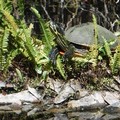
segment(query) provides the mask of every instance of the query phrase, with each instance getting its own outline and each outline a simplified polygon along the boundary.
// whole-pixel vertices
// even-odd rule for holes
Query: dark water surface
[[[37,114],[28,116],[27,113],[23,112],[19,114],[13,113],[15,112],[10,112],[6,111],[6,112],[1,111],[0,114],[0,120],[120,120],[120,115],[119,113],[113,114],[105,114],[104,112],[104,114],[98,111],[96,112],[76,112],[60,113],[51,114],[53,113],[46,114],[38,113]]]

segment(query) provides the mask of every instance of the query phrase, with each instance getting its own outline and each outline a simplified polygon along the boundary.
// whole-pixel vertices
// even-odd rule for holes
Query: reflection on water
[[[37,114],[28,116],[27,113],[23,112],[19,114],[17,113],[18,114],[9,111],[8,113],[8,111],[4,112],[6,111],[2,112],[1,110],[0,115],[0,120],[118,120],[120,119],[120,115],[119,113],[117,114],[105,114],[98,111],[96,112],[72,112],[66,113],[62,114],[64,113],[60,113],[50,114],[52,113],[46,114]]]

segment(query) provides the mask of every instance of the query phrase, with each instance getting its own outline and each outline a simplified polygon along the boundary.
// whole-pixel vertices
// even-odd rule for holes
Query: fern
[[[65,74],[64,66],[61,60],[60,54],[59,56],[58,54],[56,62],[57,68],[62,76],[66,81],[67,77]]]
[[[11,15],[10,14],[8,11],[4,10],[2,10],[2,14],[3,14],[7,23],[5,24],[9,25],[7,26],[14,30],[14,33],[17,33],[18,27],[15,21],[13,16]],[[13,32],[13,31],[12,30],[12,32]]]
[[[12,63],[13,59],[19,54],[20,54],[19,50],[17,48],[16,50],[12,50],[8,53],[10,54],[7,54],[6,61],[6,65],[5,63],[3,71],[6,72]]]
[[[104,46],[105,52],[106,54],[104,55],[107,55],[109,59],[110,63],[109,65],[111,69],[113,74],[116,73],[117,73],[120,68],[120,45],[118,45],[115,51],[114,56],[112,54],[110,47],[111,43],[113,43],[113,41],[112,41],[109,43],[108,44],[107,40],[103,38],[104,42]],[[115,41],[114,40],[114,42],[115,42]]]
[[[112,55],[110,47],[110,42],[109,44],[105,38],[103,38],[104,42],[104,46],[105,50],[107,56],[112,60]]]
[[[117,46],[117,47],[114,55],[110,65],[111,65],[111,69],[113,73],[118,73],[118,72],[120,68],[120,45]]]
[[[0,32],[0,67],[1,67],[0,70],[2,70],[6,71],[10,65],[11,65],[12,61],[16,55],[21,54],[22,54],[26,57],[33,62],[34,65],[36,70],[38,71],[38,70],[43,72],[43,70],[48,69],[50,69],[49,64],[48,66],[49,60],[48,55],[44,52],[45,48],[44,50],[43,44],[41,44],[41,41],[36,39],[31,36],[32,26],[31,24],[30,27],[27,27],[25,21],[19,22],[20,24],[18,25],[16,21],[13,16],[13,15],[9,14],[11,13],[11,10],[8,8],[11,7],[2,0],[1,2],[0,0],[0,14],[3,16],[1,20],[2,20],[2,24],[1,25],[3,28],[1,26]],[[45,38],[46,38],[45,41],[48,41],[50,37],[48,33],[49,30],[48,27],[46,27],[46,25],[41,23],[43,29],[45,26],[47,29],[43,30],[43,32],[45,35],[44,39]],[[6,25],[6,29],[4,31],[4,25],[5,27]],[[10,47],[8,44],[9,42],[11,45]],[[48,45],[51,47],[51,46],[50,42]],[[43,64],[45,69],[42,68]],[[10,39],[9,41],[8,43],[8,39]],[[42,21],[44,22],[45,21],[41,20]],[[8,51],[9,48],[9,53]],[[9,6],[6,6],[7,5]]]
[[[17,28],[18,30],[17,24],[16,24],[14,19],[12,15],[10,14],[12,11],[12,6],[11,2],[13,1],[10,0],[1,0],[0,3],[0,16],[2,16],[1,20],[0,37],[0,70],[4,71],[5,72],[11,64],[11,63],[14,58],[18,53],[18,50],[14,50],[10,45],[9,47],[9,43],[12,43],[12,39],[9,38],[11,37],[9,37],[11,33],[14,33],[14,36],[17,32]],[[8,48],[11,47],[10,49]]]
[[[44,45],[45,45],[45,49],[44,49],[47,54],[49,53],[49,52],[52,48],[53,40],[54,38],[48,26],[48,23],[45,23],[42,18],[40,14],[39,13],[35,8],[31,7],[31,11],[36,15],[39,21],[40,26],[44,36],[42,40]]]
[[[49,27],[49,22],[47,22],[45,23],[42,18],[38,12],[35,8],[31,8],[32,12],[36,15],[39,20],[40,26],[43,32],[43,36],[42,41],[44,46],[44,50],[43,51],[45,52],[41,52],[42,56],[44,55],[44,58],[39,61],[39,63],[47,61],[45,62],[48,62],[49,58],[48,59],[48,54],[49,54],[52,47],[53,46],[55,45],[55,42],[53,41],[55,37],[53,33],[51,31]],[[57,68],[60,73],[65,80],[67,78],[65,74],[64,67],[61,61],[61,57],[59,56],[57,57],[56,66]],[[50,67],[50,66],[46,64],[46,68],[49,68],[47,67],[52,68],[52,66]]]
[[[30,36],[31,35],[27,33],[29,33],[29,29],[25,29],[23,26],[23,33],[25,36],[25,40],[24,41],[25,47],[30,58],[35,62],[35,59],[36,53],[33,46],[32,40]]]
[[[12,10],[12,6],[11,2],[13,1],[10,0],[0,0],[0,10],[5,10],[11,12]]]
[[[97,21],[93,13],[93,17],[94,29],[94,43],[96,46],[97,49],[98,41],[98,32],[97,25]]]
[[[95,16],[93,14],[93,18],[94,28],[94,43],[92,47],[91,48],[92,54],[91,52],[92,55],[93,60],[94,58],[97,59],[98,55],[98,35],[97,22]]]
[[[3,34],[2,35],[4,36],[1,36],[0,44],[1,42],[0,47],[0,48],[2,51],[2,53],[4,53],[8,51],[7,49],[8,45],[8,40],[9,32],[7,28],[6,27]]]
[[[44,68],[45,72],[46,71],[49,61],[48,55],[44,52],[43,45],[42,45],[40,40],[35,39],[31,37],[31,29],[32,29],[31,27],[27,28],[24,26],[23,25],[23,30],[21,34],[22,34],[22,38],[20,39],[24,39],[24,47],[23,54],[27,57],[34,63],[35,69],[38,74],[40,74],[44,73],[42,66],[44,65],[45,70]],[[50,67],[49,68],[50,70]]]
[[[6,65],[6,55],[8,52],[7,48],[8,46],[8,40],[9,32],[7,28],[5,28],[5,30],[1,32],[0,41],[0,70],[3,70],[4,68],[5,63]]]

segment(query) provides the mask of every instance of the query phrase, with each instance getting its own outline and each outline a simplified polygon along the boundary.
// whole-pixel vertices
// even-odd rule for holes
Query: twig
[[[78,7],[77,0],[74,0],[75,4],[76,2],[76,6],[75,9],[76,7],[75,13],[72,13],[72,17],[67,23],[67,25],[65,29],[66,31],[69,27],[69,23],[70,24],[77,14],[78,10]]]

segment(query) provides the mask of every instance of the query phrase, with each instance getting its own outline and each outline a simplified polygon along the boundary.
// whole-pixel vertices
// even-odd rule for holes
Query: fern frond
[[[117,73],[120,68],[120,45],[118,45],[114,54],[114,57],[112,54],[110,47],[111,43],[108,43],[107,40],[106,41],[103,37],[104,42],[104,46],[106,54],[109,58],[110,62],[110,64],[109,65],[112,71],[112,73]],[[113,42],[112,41],[112,43],[113,43]]]
[[[113,73],[117,73],[120,68],[120,45],[118,45],[115,52],[112,62],[111,67]]]
[[[57,58],[56,62],[56,66],[58,70],[62,76],[66,81],[67,77],[65,74],[64,66],[61,60],[60,55],[58,55]]]
[[[52,44],[51,43],[53,42],[52,40],[53,40],[54,37],[52,35],[51,31],[50,31],[50,28],[48,27],[48,23],[46,23],[43,20],[41,16],[39,13],[35,8],[31,7],[31,10],[37,17],[39,21],[40,27],[41,27],[44,36],[42,40],[43,40],[43,43],[45,45],[45,51],[47,51],[48,54],[52,47]],[[51,41],[52,41],[52,42]]]
[[[8,68],[11,64],[13,59],[19,54],[19,50],[18,49],[14,50],[14,49],[10,51],[7,55],[6,59],[6,63],[5,63],[3,71],[6,72]]]
[[[3,70],[4,66],[6,63],[6,55],[8,51],[7,49],[8,45],[8,40],[9,32],[7,28],[4,29],[6,30],[4,30],[2,35],[0,37],[0,70]]]
[[[93,13],[93,17],[94,29],[94,43],[96,46],[97,48],[98,42],[98,34],[97,21],[95,15]]]
[[[30,36],[30,34],[28,34],[29,30],[30,29],[27,29],[23,28],[23,31],[25,36],[25,40],[24,45],[25,43],[25,48],[26,48],[30,58],[35,62],[36,53],[33,46],[32,40]]]
[[[97,22],[95,16],[93,15],[94,31],[94,44],[90,46],[90,50],[89,55],[90,59],[96,59],[96,63],[97,62],[98,52],[98,33]]]
[[[0,10],[6,10],[11,12],[12,11],[12,7],[11,0],[6,0],[8,1],[4,0],[0,0]]]
[[[3,34],[1,31],[0,40],[0,70],[4,71],[5,72],[11,64],[12,60],[15,58],[18,53],[18,49],[14,50],[10,49],[12,50],[8,51],[8,43],[9,39],[8,41],[9,37],[9,31],[7,27],[6,27],[4,31],[3,30]]]
[[[18,28],[18,27],[13,16],[10,14],[11,13],[5,10],[2,10],[2,14],[4,15],[5,19],[8,23],[6,24],[11,28],[13,28],[15,34],[17,32]],[[4,21],[3,20],[3,22],[4,22]]]
[[[42,45],[40,40],[35,39],[31,37],[31,31],[32,27],[27,28],[24,26],[23,25],[23,29],[22,38],[20,39],[24,39],[24,47],[25,45],[24,51],[24,55],[30,59],[34,63],[35,69],[37,73],[42,73],[38,71],[42,71],[41,70],[42,65],[46,65],[49,61],[49,59],[46,53],[44,52],[43,45]]]
[[[0,48],[3,54],[4,53],[8,51],[7,49],[8,45],[8,41],[9,31],[6,27],[3,34],[2,35],[4,36],[1,36],[0,41]]]
[[[103,38],[104,42],[104,46],[106,54],[110,59],[112,59],[112,55],[110,47],[110,45],[104,37]]]
[[[41,56],[43,56],[40,60],[39,58],[39,62],[40,64],[45,62],[48,63],[49,61],[48,55],[53,45],[54,47],[55,44],[54,39],[55,37],[53,33],[51,31],[49,26],[49,22],[46,22],[46,24],[37,10],[35,8],[31,7],[31,11],[36,15],[39,21],[40,27],[41,28],[43,33],[42,40],[44,48],[43,51],[41,49],[40,53],[41,51]],[[56,62],[56,66],[58,70],[64,79],[68,78],[66,77],[63,64],[62,64],[60,56],[59,55]]]

